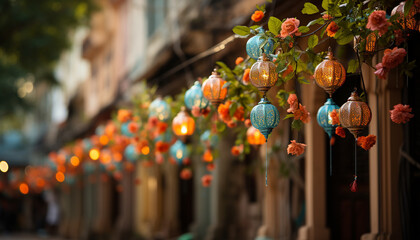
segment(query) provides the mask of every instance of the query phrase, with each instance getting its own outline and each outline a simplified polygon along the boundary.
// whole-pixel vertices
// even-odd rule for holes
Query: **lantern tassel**
[[[350,184],[350,188],[351,192],[357,192],[358,188],[357,183],[357,177],[355,174],[353,182]]]
[[[331,137],[330,139],[330,147],[329,145],[330,149],[330,176],[332,176],[332,150]]]
[[[265,184],[267,188],[268,184],[268,150],[267,139],[266,141],[266,145],[265,143],[266,147],[266,162],[265,166],[266,164],[265,175]]]
[[[353,192],[356,192],[357,190],[357,137],[355,137],[355,147],[354,151],[355,157],[355,166],[354,181],[352,182],[350,186],[350,190]]]

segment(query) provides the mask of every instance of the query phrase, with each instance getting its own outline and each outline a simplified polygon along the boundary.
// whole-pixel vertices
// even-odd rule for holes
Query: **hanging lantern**
[[[256,63],[253,64],[250,71],[250,80],[253,85],[258,88],[259,91],[263,93],[264,96],[268,90],[272,87],[274,86],[277,81],[278,77],[278,75],[276,71],[276,65],[268,59],[266,54],[264,53],[263,53]]]
[[[122,134],[128,137],[132,137],[134,136],[129,130],[129,126],[130,122],[126,122],[121,125],[121,129],[120,130]]]
[[[161,121],[166,121],[170,116],[170,108],[168,104],[160,97],[158,97],[151,103],[148,109],[149,113],[149,117],[156,117]]]
[[[361,100],[356,91],[354,91],[348,99],[348,101],[342,105],[339,111],[339,118],[341,125],[349,130],[353,134],[356,139],[361,131],[366,127],[367,127],[371,120],[371,111],[369,107],[366,103]]]
[[[189,116],[188,112],[186,111],[185,107],[182,107],[180,112],[175,117],[172,122],[172,128],[176,136],[189,136],[193,134],[195,129],[195,122],[193,118]]]
[[[183,161],[188,155],[189,154],[187,148],[187,147],[182,141],[178,140],[171,146],[170,150],[170,154],[175,160],[179,165],[181,165]]]
[[[255,146],[257,145],[261,145],[265,143],[266,141],[265,137],[263,136],[259,130],[252,126],[248,128],[246,135],[247,135],[247,139],[248,143]]]
[[[135,146],[132,144],[131,144],[127,146],[124,151],[124,155],[127,160],[131,162],[135,162],[139,157],[140,155],[136,150]]]
[[[264,29],[260,26],[257,30],[259,33],[255,36],[251,37],[247,42],[246,47],[246,51],[249,57],[254,59],[257,60],[261,56],[263,52],[267,54],[271,54],[273,52],[274,48],[274,42],[273,40],[269,38],[265,44],[263,48],[261,48],[261,44],[262,44],[266,41],[264,38],[260,38],[264,35]]]
[[[359,36],[355,36],[354,39],[354,48],[356,52],[361,43],[363,47],[363,48],[359,49],[361,50],[360,53],[361,53],[366,57],[373,55],[376,49],[377,37],[376,33],[375,32],[371,32],[366,38],[364,42],[362,41],[363,39]]]
[[[268,139],[268,135],[271,133],[272,129],[276,127],[279,123],[280,117],[279,113],[276,107],[269,102],[267,98],[263,97],[265,98],[262,98],[258,105],[254,106],[251,112],[251,120],[252,126],[253,126],[257,129],[264,135],[265,139]]]
[[[342,64],[335,60],[332,52],[330,47],[329,49],[327,58],[318,65],[315,70],[314,77],[316,82],[318,86],[322,88],[330,95],[330,99],[335,90],[342,86],[345,81],[346,75],[346,71]]]
[[[195,106],[199,107],[200,109],[204,109],[208,106],[209,102],[203,95],[202,86],[197,80],[192,87],[186,91],[184,100],[186,107],[190,110]]]
[[[212,103],[217,108],[219,104],[223,102],[226,97],[227,93],[227,88],[223,86],[226,82],[219,74],[216,69],[214,69],[211,76],[203,83],[202,88],[203,93],[204,97]]]
[[[318,123],[324,130],[328,135],[331,140],[331,138],[334,132],[336,125],[332,125],[332,118],[330,117],[330,113],[335,109],[339,110],[339,108],[331,98],[328,98],[327,100],[321,108],[319,108],[317,115],[317,119]]]
[[[403,29],[407,28],[411,30],[420,31],[420,23],[418,17],[419,12],[420,14],[420,8],[416,7],[416,4],[413,4],[407,16],[406,17],[404,13],[404,9],[406,2],[405,0],[404,2],[402,2],[392,10],[391,15],[392,16],[396,14],[400,15],[399,16],[398,18],[399,20],[398,21],[401,25]]]

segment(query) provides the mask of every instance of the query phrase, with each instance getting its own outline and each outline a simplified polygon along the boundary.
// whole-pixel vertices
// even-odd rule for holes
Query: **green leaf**
[[[231,84],[231,82],[226,82],[223,86],[222,88],[228,88]]]
[[[250,28],[246,26],[236,26],[231,30],[236,34],[242,36],[248,36],[250,33]]]
[[[408,16],[409,13],[412,6],[414,2],[414,0],[408,0],[405,2],[404,9],[404,15],[405,17]]]
[[[307,24],[308,27],[316,24],[320,24],[321,25],[325,23],[325,20],[322,18],[318,18],[314,20],[313,20]]]
[[[328,11],[329,9],[328,8],[330,3],[331,5],[332,1],[333,0],[323,0],[322,3],[322,7],[323,9]]]
[[[304,8],[302,9],[302,13],[305,14],[310,14],[308,15],[314,14],[319,12],[319,10],[314,4],[307,2],[304,4]]]
[[[347,73],[355,73],[357,70],[359,66],[358,61],[355,59],[351,59],[348,63]]]
[[[268,23],[268,27],[269,31],[275,35],[278,35],[281,29],[281,24],[282,24],[281,20],[277,19],[279,18],[274,17],[270,17]]]
[[[285,118],[282,120],[284,120],[294,117],[294,114],[287,114]]]
[[[318,42],[318,37],[315,33],[314,35],[311,35],[308,40],[308,48],[312,49],[313,48],[316,46],[317,46]]]
[[[226,129],[226,125],[221,121],[217,121],[216,128],[217,126],[217,130],[218,132],[222,132]]]
[[[300,130],[302,128],[303,124],[304,123],[300,120],[293,120],[292,124],[291,125],[293,129]]]
[[[230,105],[229,110],[229,115],[232,116],[233,116],[235,112],[238,107],[238,104],[234,102]]]
[[[300,26],[298,29],[299,32],[304,33],[308,32],[310,30],[309,27],[305,26]]]
[[[341,45],[345,45],[351,42],[352,40],[353,42],[354,37],[352,33],[350,32],[345,32],[347,33],[343,33],[337,40],[337,43]]]

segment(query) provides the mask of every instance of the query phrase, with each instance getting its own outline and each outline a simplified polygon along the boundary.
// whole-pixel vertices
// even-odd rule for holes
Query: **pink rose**
[[[288,154],[296,155],[300,155],[303,154],[304,150],[305,150],[306,144],[298,143],[297,144],[295,140],[291,140],[291,142],[288,146],[287,151]]]
[[[413,116],[414,118],[414,114],[411,114],[412,108],[411,109],[409,105],[396,104],[398,105],[395,105],[393,110],[390,110],[391,118],[392,121],[398,124],[403,123],[407,123]]]
[[[392,24],[386,19],[386,12],[382,10],[376,10],[371,13],[368,18],[368,22],[366,26],[366,28],[370,29],[370,30],[374,31],[378,30],[379,34],[380,37],[388,31],[388,27]]]
[[[395,48],[391,50],[389,49],[385,50],[384,55],[382,59],[382,63],[383,67],[388,68],[386,69],[391,69],[396,67],[403,62],[405,57],[407,53],[405,49],[403,48],[399,48],[395,47]]]
[[[295,35],[296,36],[300,36],[301,34],[298,30],[299,24],[300,26],[300,22],[298,19],[294,18],[288,18],[282,23],[281,28],[281,32],[280,34],[281,38],[286,38],[287,36],[291,36]]]
[[[388,73],[389,70],[385,68],[384,68],[382,63],[380,63],[375,66],[375,67],[377,70],[373,73],[380,79],[386,80]]]
[[[298,100],[296,94],[290,94],[287,101],[290,106],[289,110],[288,108],[287,111],[288,113],[292,113],[296,111],[299,107],[298,104]]]
[[[193,106],[191,112],[194,117],[200,117],[201,115],[201,109],[197,106]]]

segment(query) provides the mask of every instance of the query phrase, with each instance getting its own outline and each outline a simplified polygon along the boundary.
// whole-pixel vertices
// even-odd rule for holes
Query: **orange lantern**
[[[226,97],[227,93],[227,88],[223,86],[226,82],[219,74],[216,69],[214,69],[211,76],[203,83],[202,88],[203,93],[204,97],[210,101],[213,105],[217,107],[219,104],[223,102]]]
[[[314,77],[316,82],[318,86],[324,89],[331,97],[335,90],[342,86],[345,81],[346,75],[346,71],[342,64],[336,61],[330,48],[329,47],[327,58],[318,65],[315,70]]]
[[[364,44],[364,48],[360,49],[362,54],[366,56],[372,55],[375,51],[376,49],[377,37],[375,33],[376,32],[371,32],[366,38]],[[359,36],[355,36],[354,41],[354,48],[356,52],[358,46],[359,46],[362,41],[362,38]]]
[[[189,116],[189,115],[186,110],[183,106],[181,110],[173,120],[172,124],[172,128],[174,132],[177,136],[189,136],[193,134],[195,129],[195,122],[193,118]]]
[[[249,144],[254,145],[261,145],[265,143],[266,141],[265,137],[264,136],[259,130],[252,126],[250,127],[249,127],[246,134],[247,136],[247,140]]]
[[[265,53],[263,53],[259,58],[257,62],[252,65],[250,72],[250,79],[252,84],[256,87],[257,87],[259,91],[265,95],[268,90],[272,87],[274,86],[277,81],[278,77],[278,75],[276,71],[276,66],[273,62],[269,61],[269,60]]]
[[[404,2],[406,1],[402,2],[392,10],[391,15],[392,16],[396,14],[400,15],[398,16],[399,20],[398,21],[401,25],[403,29],[407,28],[411,30],[420,31],[420,26],[417,15],[420,13],[420,8],[416,7],[415,3],[412,5],[410,10],[407,16],[404,16],[404,9],[406,2]]]
[[[339,111],[339,118],[341,125],[349,130],[353,134],[356,139],[362,130],[367,127],[371,120],[371,111],[369,107],[366,103],[361,100],[356,91],[354,91],[351,95],[347,102],[342,105]]]

